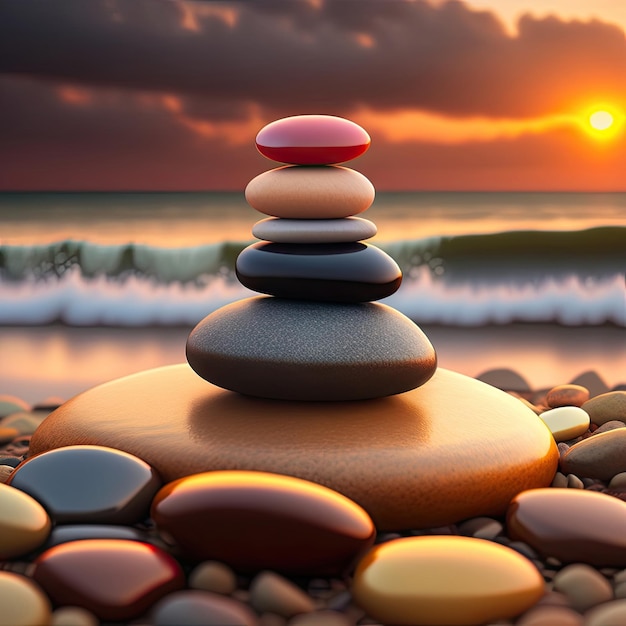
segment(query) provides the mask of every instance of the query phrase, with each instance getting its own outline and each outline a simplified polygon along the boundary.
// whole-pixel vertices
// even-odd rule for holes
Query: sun
[[[597,131],[606,131],[610,129],[615,124],[615,119],[613,115],[609,112],[605,110],[595,110],[589,117],[589,123],[592,128]]]

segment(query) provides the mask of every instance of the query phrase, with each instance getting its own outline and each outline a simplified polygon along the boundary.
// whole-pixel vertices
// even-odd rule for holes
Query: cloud
[[[519,21],[517,32],[511,35],[493,13],[473,10],[456,0],[435,6],[422,0],[377,2],[272,0],[259,3],[195,3],[122,0],[41,2],[37,0],[6,1],[0,5],[0,71],[80,84],[163,92],[206,98],[205,116],[244,115],[252,101],[276,116],[288,111],[343,112],[362,105],[387,110],[412,108],[454,116],[528,117],[567,111],[593,96],[626,102],[626,41],[622,28],[598,21],[581,22],[525,16]]]

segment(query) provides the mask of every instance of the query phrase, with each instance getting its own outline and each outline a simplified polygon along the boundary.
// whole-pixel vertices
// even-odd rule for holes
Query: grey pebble
[[[503,524],[494,518],[486,517],[475,517],[458,524],[458,530],[461,535],[483,539],[492,540],[503,532]]]
[[[567,487],[569,488],[584,489],[585,486],[582,480],[577,476],[573,474],[567,474]]]
[[[301,589],[289,580],[271,571],[263,571],[255,576],[250,585],[250,604],[258,613],[272,612],[287,618],[290,618],[300,613],[312,612],[315,608],[313,600]]]
[[[602,434],[600,433],[606,432],[620,428],[624,428],[626,425],[623,421],[615,420],[610,421],[606,422],[600,426],[594,431],[593,435]]]
[[[573,608],[582,613],[601,603],[607,602],[613,599],[613,590],[609,581],[599,572],[591,566],[580,563],[576,563],[565,567],[555,575],[553,582],[554,589],[567,595]]]

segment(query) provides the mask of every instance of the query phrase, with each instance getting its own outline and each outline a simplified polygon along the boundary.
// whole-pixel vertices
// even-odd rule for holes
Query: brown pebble
[[[91,612],[83,608],[75,606],[64,606],[56,609],[52,614],[50,626],[100,626],[100,620]]]
[[[606,422],[594,430],[593,435],[599,434],[613,430],[617,428],[622,428],[626,427],[626,425],[623,421],[615,420],[610,420],[612,421]]]
[[[188,584],[190,588],[218,593],[226,595],[233,593],[237,587],[236,575],[230,567],[223,563],[215,561],[205,561],[193,569],[189,575]]]
[[[615,599],[626,599],[626,581],[622,581],[624,582],[619,583],[614,586],[614,595]]]
[[[567,488],[568,484],[568,479],[566,475],[560,472],[556,472],[555,476],[551,484],[551,488]]]
[[[601,425],[612,420],[626,421],[626,391],[615,391],[604,393],[595,397],[584,403],[582,407],[589,415],[592,422],[598,425]]]
[[[614,574],[613,579],[614,583],[626,582],[626,569],[623,569]]]
[[[182,590],[169,594],[157,602],[151,610],[151,626],[258,626],[257,617],[249,607],[242,603],[229,597],[200,590]]]
[[[321,610],[299,615],[289,620],[288,625],[291,626],[351,626],[355,623],[345,615],[336,611],[326,610]]]
[[[584,623],[583,618],[580,614],[571,609],[566,607],[547,606],[534,608],[527,612],[516,622],[516,626],[583,626]]]
[[[565,474],[573,473],[579,476],[601,479],[607,481],[617,474],[626,471],[626,429],[620,428],[591,437],[571,447],[569,451],[560,459],[560,470]]]
[[[588,400],[590,395],[588,389],[579,385],[565,384],[567,385],[559,385],[551,389],[546,395],[546,402],[549,407],[554,408],[564,406],[573,406],[580,407]]]
[[[563,607],[572,608],[568,597],[564,594],[558,591],[550,590],[536,603],[535,607],[546,606],[550,606]]]
[[[567,487],[570,488],[583,489],[584,487],[582,480],[575,475],[573,474],[568,474],[567,477]]]
[[[626,624],[626,598],[609,602],[595,607],[585,614],[585,626],[621,626]]]
[[[622,566],[626,560],[626,504],[618,499],[589,490],[544,488],[525,491],[514,498],[509,506],[506,522],[508,533],[511,538],[524,541],[544,556],[555,557],[565,563],[585,563],[597,566]]]
[[[271,571],[263,571],[253,578],[250,587],[250,602],[253,608],[260,613],[268,611],[290,618],[298,614],[314,611],[315,606],[311,598],[302,590],[289,580]]]
[[[613,590],[609,581],[595,569],[582,563],[576,563],[565,567],[555,576],[553,581],[554,589],[567,595],[573,608],[578,612],[583,613],[595,606],[613,599]]]
[[[477,538],[490,540],[495,538],[503,532],[503,525],[496,519],[489,517],[477,517],[464,521],[458,525],[459,534],[466,536],[471,536]]]
[[[608,485],[609,489],[617,489],[626,488],[626,470],[625,472],[621,472],[613,476]]]

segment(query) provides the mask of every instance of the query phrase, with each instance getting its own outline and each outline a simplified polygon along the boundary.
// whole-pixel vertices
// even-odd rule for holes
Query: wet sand
[[[80,328],[55,325],[40,327],[0,327],[0,394],[16,395],[33,404],[53,395],[65,399],[103,382],[148,369],[185,361],[185,343],[190,327],[116,328]],[[618,327],[567,327],[537,324],[512,324],[514,325],[467,328],[421,325],[438,352],[439,366],[473,377],[491,369],[502,368],[513,369],[525,378],[534,390],[572,381],[580,373],[593,370],[611,387],[626,382],[626,329]]]

